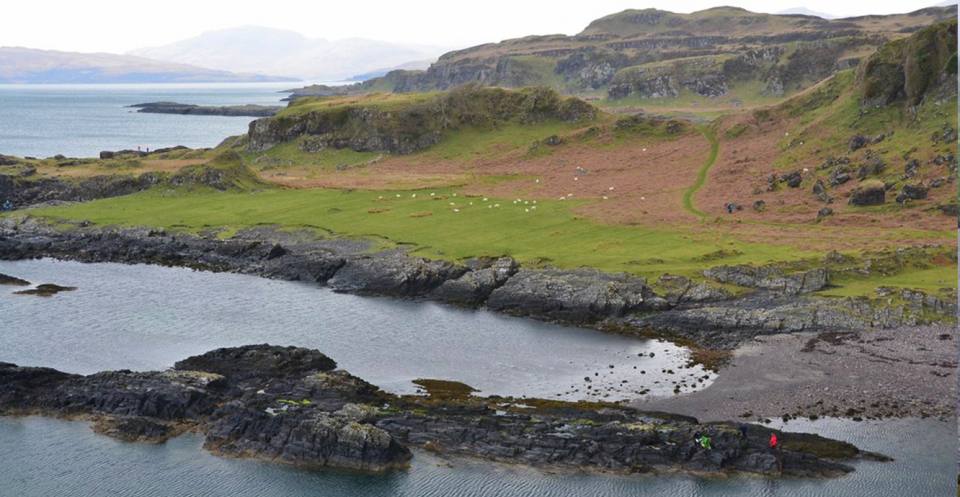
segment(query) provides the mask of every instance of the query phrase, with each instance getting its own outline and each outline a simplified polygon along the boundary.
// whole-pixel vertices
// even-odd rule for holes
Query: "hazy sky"
[[[653,7],[678,12],[689,12],[719,5],[734,5],[758,12],[775,12],[797,6],[841,16],[906,12],[934,4],[941,0],[580,0],[485,0],[462,2],[451,0],[356,0],[352,1],[234,0],[3,0],[0,45],[79,51],[123,52],[137,48],[165,44],[210,30],[247,25],[259,25],[294,30],[309,36],[333,39],[354,37],[458,47],[532,34],[577,33],[592,19],[629,8]]]

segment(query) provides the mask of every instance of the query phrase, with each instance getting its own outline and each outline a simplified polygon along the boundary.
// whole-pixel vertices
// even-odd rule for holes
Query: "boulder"
[[[868,181],[864,182],[852,191],[849,200],[849,204],[859,206],[882,205],[885,201],[885,196],[886,192],[885,187],[880,181]]]

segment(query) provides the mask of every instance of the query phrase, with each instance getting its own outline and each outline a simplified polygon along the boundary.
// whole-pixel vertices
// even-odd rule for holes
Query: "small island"
[[[132,108],[136,108],[138,113],[150,113],[192,115],[219,116],[248,117],[271,117],[281,110],[283,106],[269,106],[250,104],[226,106],[205,106],[172,102],[149,102],[128,106]]]

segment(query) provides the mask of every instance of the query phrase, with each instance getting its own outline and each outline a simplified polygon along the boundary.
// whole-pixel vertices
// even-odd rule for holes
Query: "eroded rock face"
[[[639,310],[655,308],[664,304],[645,283],[643,279],[621,274],[610,274],[588,269],[567,271],[557,270],[529,270],[521,269],[502,286],[492,292],[487,302],[489,309],[521,315],[526,315],[578,323],[586,323]]]
[[[814,436],[776,432],[785,448],[774,455],[765,448],[771,430],[760,426],[726,423],[699,424],[695,418],[641,411],[615,404],[561,402],[535,399],[479,398],[468,394],[442,397],[393,396],[344,371],[332,369],[336,363],[318,351],[294,347],[255,345],[219,349],[178,362],[174,370],[159,372],[112,371],[85,376],[72,375],[45,368],[25,368],[0,362],[0,415],[29,413],[59,416],[85,416],[95,421],[96,432],[130,441],[160,442],[187,429],[204,433],[206,450],[235,457],[255,457],[306,467],[332,467],[376,471],[405,467],[412,456],[410,446],[439,452],[551,468],[559,467],[632,473],[637,472],[680,471],[826,477],[842,475],[853,469],[839,461],[823,459],[822,453],[841,460],[862,456],[853,445]],[[712,438],[712,450],[701,449],[694,441],[694,434],[705,434]]]
[[[384,253],[371,256],[350,259],[328,282],[329,286],[337,291],[353,293],[404,296],[416,296],[425,294],[449,280],[461,276],[467,269],[445,261],[432,261],[420,258],[411,258],[402,253]]]
[[[772,266],[759,266],[739,265],[735,266],[720,266],[703,271],[705,276],[722,283],[730,283],[746,287],[765,289],[788,295],[794,295],[818,291],[826,286],[828,282],[828,271],[824,268],[819,268],[787,274],[782,269]]]
[[[503,285],[512,276],[517,272],[518,265],[512,258],[504,257],[489,263],[482,261],[476,261],[466,264],[472,269],[456,279],[447,280],[431,293],[431,298],[451,303],[476,306],[484,303],[493,291]]]

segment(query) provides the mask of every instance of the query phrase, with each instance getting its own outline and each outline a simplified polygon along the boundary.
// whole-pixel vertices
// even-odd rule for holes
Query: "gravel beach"
[[[736,349],[729,365],[723,368],[715,381],[702,391],[670,398],[655,398],[634,401],[631,405],[642,409],[666,411],[694,416],[703,420],[739,419],[750,420],[787,416],[794,417],[844,417],[856,420],[895,417],[923,417],[954,418],[956,410],[956,374],[957,362],[956,331],[955,327],[940,326],[854,332],[784,334],[758,337]]]

